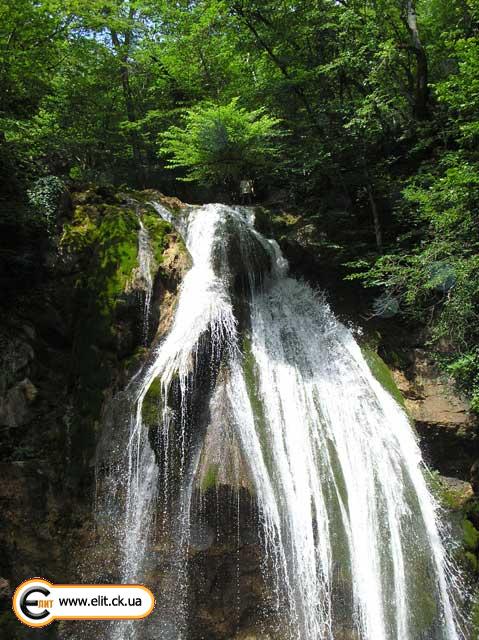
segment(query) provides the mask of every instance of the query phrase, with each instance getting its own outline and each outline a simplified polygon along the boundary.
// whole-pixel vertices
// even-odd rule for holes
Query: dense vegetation
[[[260,198],[277,197],[316,221],[325,193],[342,193],[356,224],[364,230],[367,241],[347,247],[347,273],[375,291],[377,314],[401,313],[414,322],[427,324],[438,356],[479,408],[478,296],[479,292],[478,222],[479,184],[479,0],[101,0],[0,0],[0,169],[5,182],[2,188],[2,226],[12,236],[36,236],[40,211],[46,212],[59,193],[59,180],[151,186],[182,195],[180,178],[215,186],[217,197],[231,198],[239,178],[253,178]],[[2,243],[0,259],[10,270],[17,257]],[[344,225],[344,216],[338,214],[337,226]]]

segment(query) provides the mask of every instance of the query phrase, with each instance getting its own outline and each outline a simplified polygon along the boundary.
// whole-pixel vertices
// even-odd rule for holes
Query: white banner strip
[[[56,619],[66,620],[99,619],[139,619],[147,617],[155,607],[155,600],[151,590],[141,585],[80,585],[62,584],[56,585],[40,578],[35,578],[24,582],[17,588],[13,597],[13,610],[20,621],[29,626],[34,627],[44,626]]]

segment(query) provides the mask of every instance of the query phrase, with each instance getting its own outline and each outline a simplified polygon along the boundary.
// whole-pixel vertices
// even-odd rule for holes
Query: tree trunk
[[[367,187],[367,191],[372,213],[373,218],[375,235],[376,241],[376,245],[379,253],[383,252],[382,232],[379,214],[371,183],[368,180]]]
[[[315,115],[313,108],[308,98],[302,88],[296,85],[294,80],[287,66],[274,52],[272,47],[261,36],[250,17],[246,13],[238,3],[235,3],[231,10],[244,21],[243,22],[253,35],[258,43],[266,52],[285,78],[291,82],[291,88],[302,103],[308,115],[312,125],[319,130],[322,130]],[[263,17],[262,22],[267,24]]]
[[[416,74],[414,102],[414,116],[420,120],[428,119],[428,101],[429,97],[428,80],[428,64],[426,52],[422,44],[419,34],[417,23],[417,18],[414,0],[406,0],[406,22],[411,38],[411,48],[416,58],[417,69]]]
[[[113,45],[121,62],[120,67],[120,74],[127,117],[129,122],[134,125],[137,121],[137,117],[133,94],[131,89],[128,65],[128,49],[131,38],[131,33],[129,32],[124,35],[124,44],[121,43],[117,32],[111,30],[110,32]],[[138,183],[140,187],[145,187],[145,174],[142,162],[141,145],[140,138],[137,131],[131,130],[129,135]]]

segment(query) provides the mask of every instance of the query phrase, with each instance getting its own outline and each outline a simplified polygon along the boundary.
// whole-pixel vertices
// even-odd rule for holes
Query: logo
[[[38,628],[49,624],[54,620],[117,619],[128,620],[141,619],[147,617],[155,607],[155,600],[151,591],[142,585],[79,585],[63,584],[55,585],[41,578],[35,578],[23,582],[16,590],[13,597],[13,610],[18,619],[23,623],[31,627]]]
[[[53,600],[41,600],[37,598],[33,599],[31,597],[41,594],[44,596],[50,595],[51,591],[45,587],[41,586],[31,586],[22,593],[19,602],[20,609],[25,616],[31,620],[41,620],[51,615],[47,608],[39,612],[33,611],[30,607],[38,608],[43,606],[47,607],[51,607],[53,603]]]

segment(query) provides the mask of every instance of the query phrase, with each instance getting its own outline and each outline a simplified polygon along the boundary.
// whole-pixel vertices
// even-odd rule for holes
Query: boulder
[[[28,342],[19,337],[14,337],[6,340],[6,344],[2,349],[2,354],[0,360],[0,395],[5,394],[12,384],[19,380],[29,364],[34,359],[35,355],[33,348]]]
[[[11,428],[18,427],[28,422],[30,416],[29,405],[33,403],[38,394],[38,390],[28,378],[26,378],[9,389],[3,398],[0,398],[0,426]]]

